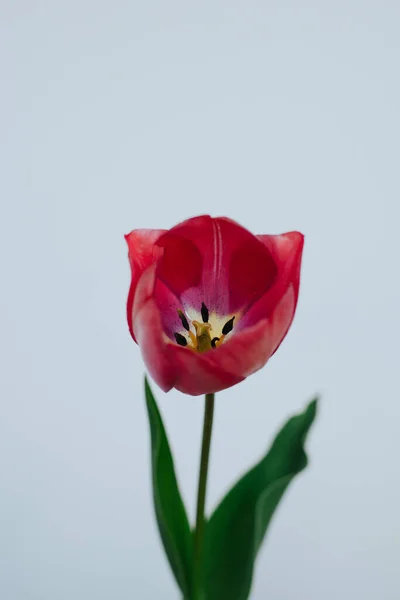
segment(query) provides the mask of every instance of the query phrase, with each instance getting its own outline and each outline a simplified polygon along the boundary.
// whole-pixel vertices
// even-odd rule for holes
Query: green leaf
[[[221,502],[211,517],[206,527],[204,586],[206,600],[246,600],[250,592],[256,556],[274,512],[291,480],[307,466],[307,458],[303,446],[307,434],[316,414],[317,400],[313,400],[303,413],[293,417],[286,423],[276,437],[269,451],[261,461],[238,481]]]
[[[185,508],[179,490],[172,455],[163,422],[155,400],[146,377],[145,379],[145,395],[150,425],[151,441],[153,496],[157,521],[164,548],[176,580],[185,598],[190,598],[192,589],[192,557],[193,549],[191,532]]]

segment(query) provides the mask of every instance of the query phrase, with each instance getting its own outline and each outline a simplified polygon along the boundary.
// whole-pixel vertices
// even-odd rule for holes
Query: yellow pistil
[[[196,348],[198,352],[203,352],[207,351],[211,349],[211,337],[210,333],[211,327],[210,323],[201,323],[193,319],[192,323],[196,331]]]

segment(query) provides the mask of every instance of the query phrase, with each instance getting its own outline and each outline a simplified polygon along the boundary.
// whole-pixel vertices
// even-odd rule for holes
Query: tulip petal
[[[264,366],[280,344],[288,329],[293,316],[294,308],[294,288],[290,285],[283,298],[271,315],[269,319],[264,319],[252,327],[235,334],[219,347],[206,353],[202,354],[177,346],[170,346],[168,349],[176,376],[174,387],[184,393],[195,396],[207,393],[214,393],[235,385]]]
[[[240,329],[246,328],[255,324],[262,319],[268,318],[285,293],[289,285],[293,285],[295,301],[292,317],[293,319],[298,297],[300,278],[300,272],[302,253],[304,241],[303,235],[297,232],[290,232],[290,233],[274,236],[259,236],[264,244],[269,246],[274,255],[276,263],[278,267],[278,275],[276,283],[256,302],[251,307],[243,316],[238,324]]]
[[[159,237],[157,244],[162,251],[162,256],[160,259],[157,272],[157,276],[170,288],[172,292],[179,296],[188,288],[199,285],[201,280],[203,260],[201,253],[195,242],[182,236],[172,230]]]
[[[267,319],[263,319],[254,325],[238,332],[225,342],[212,353],[212,359],[223,369],[228,372],[232,372],[244,378],[262,368],[278,347],[286,334],[293,317],[295,305],[295,297],[294,288],[291,284],[280,301]]]
[[[151,376],[163,391],[167,392],[173,387],[187,394],[196,395],[219,391],[236,384],[244,378],[240,375],[227,372],[216,362],[212,360],[212,352],[201,354],[188,348],[184,348],[169,340],[164,332],[161,313],[154,296],[154,291],[157,284],[156,273],[157,264],[154,264],[144,272],[138,283],[132,310],[132,320],[134,333],[141,350],[143,358]]]
[[[299,278],[302,252],[304,244],[304,236],[300,232],[294,231],[289,232],[277,235],[258,235],[256,236],[273,255],[278,266],[287,265],[295,256],[297,260],[297,271],[293,274],[295,279]]]
[[[275,262],[267,246],[254,235],[234,221],[224,218],[215,218],[206,215],[190,219],[174,227],[160,238],[156,243],[164,248],[164,255],[160,262],[159,276],[176,295],[180,297],[185,305],[199,310],[203,302],[210,310],[223,315],[232,313],[243,308],[260,296],[272,285],[277,273]]]
[[[206,353],[202,354],[187,348],[176,346],[172,346],[169,350],[176,374],[176,378],[174,386],[183,393],[195,396],[202,395],[208,393],[215,393],[230,387],[244,380],[244,378],[240,373],[230,372],[223,368],[221,364],[213,358],[214,351],[210,351]]]
[[[177,297],[163,281],[157,278],[155,284],[154,293],[154,297],[161,315],[162,325],[163,330],[171,340],[174,340],[174,333],[178,332],[182,332],[183,326],[178,314],[178,309],[182,309],[182,304],[178,297]]]
[[[203,354],[179,346],[168,340],[162,332],[160,314],[156,304],[152,298],[148,299],[138,313],[134,321],[136,334],[144,360],[151,376],[165,393],[174,387],[184,393],[195,396],[207,393],[215,393],[237,384],[251,374],[262,368],[278,347],[287,331],[293,317],[294,305],[294,286],[290,286],[283,298],[269,319],[265,319],[253,326],[234,335],[220,347]]]
[[[132,308],[137,284],[144,270],[150,266],[155,261],[159,255],[159,250],[155,245],[156,240],[163,234],[165,230],[145,229],[137,229],[124,236],[128,245],[128,255],[131,268],[131,283],[128,296],[127,305],[127,319],[130,332],[134,340],[136,341],[133,331],[131,315],[132,315]]]
[[[169,391],[175,384],[175,376],[167,350],[167,345],[172,346],[172,342],[163,334],[160,316],[157,306],[153,299],[149,299],[141,308],[138,312],[133,322],[136,338],[141,350],[142,356],[145,363],[152,378],[164,392]]]
[[[136,292],[132,308],[131,320],[135,337],[142,353],[143,358],[151,376],[163,391],[167,392],[174,386],[175,376],[167,349],[167,345],[172,345],[163,331],[161,315],[153,295],[155,283],[155,264],[144,272],[138,283]]]

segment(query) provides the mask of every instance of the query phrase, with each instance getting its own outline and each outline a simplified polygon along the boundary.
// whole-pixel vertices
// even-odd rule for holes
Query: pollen
[[[174,334],[177,344],[181,346],[187,346],[187,342],[188,343],[186,339],[183,335],[179,333],[176,333]]]
[[[204,323],[208,323],[209,321],[209,311],[207,307],[204,302],[202,302],[201,311],[201,313],[202,319]]]
[[[178,315],[184,328],[188,331],[190,330],[188,321],[185,315],[182,310],[178,309]]]
[[[222,334],[225,335],[232,331],[233,327],[233,324],[235,317],[234,315],[232,318],[227,321],[222,329]]]

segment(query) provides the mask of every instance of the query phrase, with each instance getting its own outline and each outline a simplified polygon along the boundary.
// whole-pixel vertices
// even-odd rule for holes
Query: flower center
[[[181,321],[183,327],[187,333],[186,335],[175,331],[174,336],[178,345],[187,346],[193,350],[200,352],[205,352],[222,344],[225,338],[232,330],[235,316],[231,317],[221,328],[217,326],[213,327],[209,321],[210,319],[209,311],[203,301],[200,311],[202,322],[192,319],[191,324],[194,330],[192,330],[188,319],[182,310],[178,308],[178,315]],[[222,331],[218,336],[212,336],[213,329]]]

